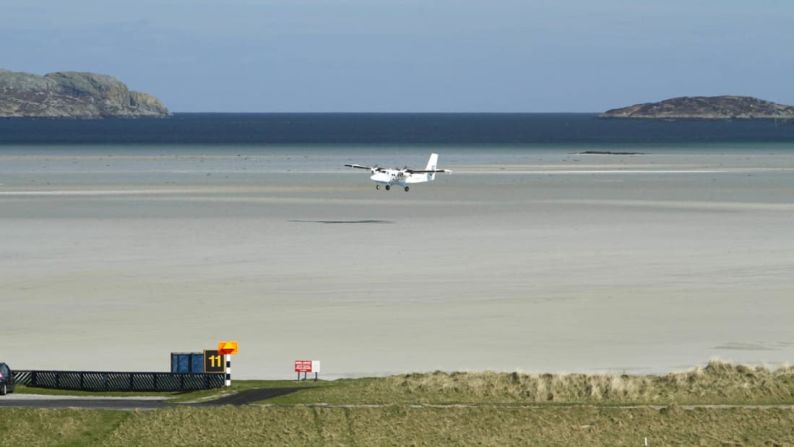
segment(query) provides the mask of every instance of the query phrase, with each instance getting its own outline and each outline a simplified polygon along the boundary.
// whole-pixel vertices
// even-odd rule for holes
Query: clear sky
[[[270,112],[588,112],[675,96],[741,94],[794,105],[794,0],[235,0],[0,0],[0,68],[41,73],[62,70],[92,71],[115,75],[133,88],[160,96],[173,111]]]

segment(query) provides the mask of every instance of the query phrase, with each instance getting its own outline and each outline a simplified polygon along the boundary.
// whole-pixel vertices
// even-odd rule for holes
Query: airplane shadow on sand
[[[363,220],[289,220],[289,222],[308,223],[335,224],[394,224],[394,221],[385,220],[369,219],[365,219]]]

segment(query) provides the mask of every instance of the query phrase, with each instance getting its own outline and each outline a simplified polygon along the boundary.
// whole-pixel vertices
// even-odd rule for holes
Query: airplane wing
[[[343,166],[360,169],[365,169],[373,171],[381,172],[385,172],[386,171],[382,168],[378,166],[371,166],[373,167],[354,164],[346,164]]]
[[[355,164],[345,164],[344,166],[353,168],[362,169],[366,169],[370,170],[375,169],[372,167]]]
[[[418,170],[408,169],[404,171],[412,174],[415,173],[452,173],[452,170],[445,169],[427,170]]]

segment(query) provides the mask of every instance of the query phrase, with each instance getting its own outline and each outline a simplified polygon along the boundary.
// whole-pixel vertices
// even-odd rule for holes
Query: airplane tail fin
[[[435,170],[437,169],[438,159],[439,155],[436,153],[432,153],[428,161],[427,165],[425,169],[428,170]],[[435,179],[435,173],[431,173],[430,175],[429,173],[429,180],[432,180],[431,181]]]

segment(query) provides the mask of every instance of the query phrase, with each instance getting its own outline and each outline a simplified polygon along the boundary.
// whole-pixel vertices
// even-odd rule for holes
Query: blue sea
[[[595,114],[257,114],[178,113],[166,119],[55,120],[51,119],[0,119],[0,145],[106,144],[225,144],[286,145],[360,144],[365,145],[423,144],[442,145],[509,145],[513,146],[552,145],[591,145],[601,147],[628,144],[769,143],[794,143],[794,122],[767,120],[682,120],[678,121],[604,119]]]

